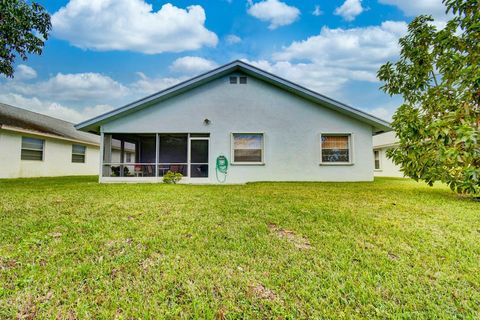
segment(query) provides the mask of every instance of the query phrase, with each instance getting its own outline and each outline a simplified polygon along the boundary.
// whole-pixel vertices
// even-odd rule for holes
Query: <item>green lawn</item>
[[[378,179],[373,183],[263,183],[223,186],[161,185],[99,185],[95,177],[0,180],[0,319],[20,317],[97,319],[164,318],[413,318],[480,318],[480,203],[456,195],[444,187],[430,187],[404,179]]]

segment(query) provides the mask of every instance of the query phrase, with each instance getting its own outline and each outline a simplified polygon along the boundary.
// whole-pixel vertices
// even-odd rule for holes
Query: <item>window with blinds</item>
[[[381,169],[380,164],[380,152],[379,150],[375,150],[374,153],[374,168],[377,170]]]
[[[72,146],[72,163],[85,163],[85,161],[86,147],[82,145],[74,144]]]
[[[44,144],[44,140],[28,137],[22,137],[21,156],[21,160],[43,161]]]
[[[248,164],[263,163],[264,141],[263,133],[232,133],[232,155],[233,163],[243,163]]]
[[[322,162],[327,163],[346,163],[350,162],[350,135],[334,135],[322,134],[321,139],[321,156]]]

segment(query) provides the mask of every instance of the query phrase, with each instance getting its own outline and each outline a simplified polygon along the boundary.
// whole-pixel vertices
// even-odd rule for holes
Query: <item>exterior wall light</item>
[[[203,123],[204,121],[204,125],[210,125],[211,123],[211,119],[210,121],[207,117],[206,119],[204,119]]]

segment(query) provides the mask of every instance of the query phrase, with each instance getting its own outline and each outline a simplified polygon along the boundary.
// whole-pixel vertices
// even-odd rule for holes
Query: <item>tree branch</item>
[[[434,72],[433,71],[432,69],[431,73],[436,87],[438,87],[438,84],[437,79]]]

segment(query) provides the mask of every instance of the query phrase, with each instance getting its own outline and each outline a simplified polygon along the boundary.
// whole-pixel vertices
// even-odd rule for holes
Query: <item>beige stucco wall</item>
[[[0,178],[38,177],[45,176],[89,175],[94,175],[98,174],[99,166],[99,146],[86,145],[86,158],[85,163],[72,163],[72,146],[73,142],[55,139],[28,134],[23,134],[4,130],[0,130]],[[44,157],[43,161],[37,161],[21,160],[21,146],[22,136],[29,136],[45,140],[44,149]]]
[[[391,159],[387,158],[387,157],[386,153],[389,148],[385,147],[383,148],[374,148],[374,151],[379,151],[380,161],[380,169],[375,169],[374,172],[374,176],[395,177],[404,177],[403,173],[400,171],[400,167],[394,164]]]
[[[397,144],[398,140],[395,135],[394,131],[389,132],[373,136],[373,151],[379,151],[380,161],[380,169],[374,170],[374,176],[395,177],[404,177],[403,173],[400,171],[400,167],[394,164],[392,160],[387,157],[387,150],[393,147]]]

